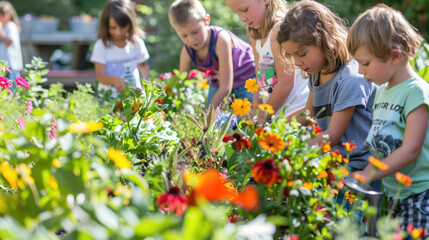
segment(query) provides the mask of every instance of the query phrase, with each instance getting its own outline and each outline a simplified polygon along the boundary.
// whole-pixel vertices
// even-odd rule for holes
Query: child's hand
[[[118,77],[117,80],[114,85],[116,89],[120,92],[123,92],[125,89],[125,82],[122,78]]]

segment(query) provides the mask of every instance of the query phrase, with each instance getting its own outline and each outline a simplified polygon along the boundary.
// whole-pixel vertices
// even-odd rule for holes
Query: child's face
[[[185,44],[196,50],[199,50],[205,47],[209,44],[209,35],[208,37],[209,32],[208,29],[209,19],[204,19],[206,20],[192,20],[185,24],[181,26],[179,25],[175,25],[173,26],[181,39],[184,43]]]
[[[379,59],[372,54],[370,52],[366,47],[359,47],[356,51],[353,57],[359,64],[359,73],[363,74],[365,79],[369,81],[373,82],[378,85],[381,85],[387,82],[391,78],[393,69],[391,67],[390,61],[383,61]]]
[[[303,45],[298,43],[294,41],[289,40],[281,44],[282,49],[285,51],[286,55],[291,57],[293,60],[295,65],[305,72],[309,74],[317,74],[321,72],[325,61],[325,59],[319,47],[311,45]]]
[[[0,22],[1,22],[4,27],[10,20],[11,19],[10,14],[0,14]]]
[[[130,26],[128,25],[124,27],[120,27],[117,23],[113,18],[109,18],[109,28],[108,26],[109,35],[111,36],[111,40],[116,41],[122,41],[128,38],[129,28]]]
[[[239,16],[240,21],[246,24],[250,27],[257,29],[259,29],[263,26],[265,15],[265,11],[268,4],[270,0],[225,0],[226,5],[236,14]]]

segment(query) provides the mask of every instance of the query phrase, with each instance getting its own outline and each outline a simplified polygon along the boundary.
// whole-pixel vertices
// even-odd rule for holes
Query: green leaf
[[[100,222],[107,227],[112,230],[117,230],[119,225],[118,218],[118,217],[115,212],[113,212],[110,208],[103,204],[97,204],[93,207],[95,208],[95,213],[98,220]]]
[[[141,220],[134,229],[136,238],[143,238],[164,232],[165,231],[169,230],[179,224],[180,222],[179,218],[178,218],[173,215],[164,215],[156,214],[158,215],[153,215],[142,218]]]
[[[142,90],[139,88],[135,86],[131,86],[130,89],[135,97],[137,98],[141,96],[142,94]]]
[[[128,98],[124,100],[123,99],[122,104],[123,108],[125,112],[127,122],[128,122],[132,119],[134,115],[133,106],[133,101],[130,99]]]
[[[59,185],[61,185],[68,189],[71,192],[75,194],[82,192],[84,189],[84,185],[81,179],[74,175],[73,173],[62,168],[58,168],[54,175]]]

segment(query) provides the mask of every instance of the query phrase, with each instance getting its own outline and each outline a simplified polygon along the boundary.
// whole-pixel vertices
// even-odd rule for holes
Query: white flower
[[[253,240],[272,240],[276,229],[274,224],[269,222],[266,222],[266,216],[264,215],[259,215],[258,217],[244,225],[238,227],[237,231],[237,235],[240,237],[245,237],[246,239]]]

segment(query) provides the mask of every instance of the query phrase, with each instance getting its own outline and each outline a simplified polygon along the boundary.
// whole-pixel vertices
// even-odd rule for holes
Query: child
[[[307,80],[303,80],[299,71],[295,73],[290,64],[284,61],[283,57],[280,52],[280,47],[276,40],[280,20],[285,16],[284,0],[225,0],[226,5],[235,13],[239,16],[240,20],[248,26],[248,31],[250,34],[250,41],[255,55],[256,63],[256,71],[260,88],[254,94],[251,116],[256,115],[257,105],[261,103],[261,95],[269,96],[266,103],[272,106],[276,116],[279,115],[283,106],[287,105],[284,114],[287,115],[294,111],[304,108],[308,93]],[[256,121],[261,124],[272,118],[261,110]]]
[[[8,62],[11,72],[6,77],[13,80],[20,76],[20,72],[23,68],[23,63],[21,50],[20,39],[19,30],[20,32],[20,26],[18,20],[17,14],[12,4],[6,1],[0,1],[0,60],[4,60]]]
[[[129,0],[110,0],[103,9],[99,25],[99,39],[95,42],[90,62],[94,62],[95,66],[96,75],[99,82],[99,89],[107,90],[112,89],[112,96],[117,97],[117,91],[122,92],[125,88],[125,83],[127,82],[142,89],[141,78],[147,79],[149,76],[149,66],[147,62],[149,55],[142,38],[143,32],[137,25],[135,12]]]
[[[374,170],[372,164],[365,168],[361,173],[368,181],[382,179],[384,190],[389,198],[389,204],[396,216],[401,217],[403,221],[402,225],[404,229],[410,224],[417,228],[429,229],[429,135],[428,120],[429,86],[411,67],[408,60],[413,58],[423,39],[401,14],[383,4],[379,4],[360,15],[351,28],[347,41],[349,51],[359,63],[359,70],[365,78],[381,86],[375,95],[374,105],[373,122],[365,144],[367,148],[378,153],[388,167],[386,171]],[[402,186],[395,178],[396,172],[400,172],[411,177],[412,186]],[[396,205],[392,206],[394,198],[400,189],[399,200]]]
[[[246,81],[250,78],[255,78],[254,69],[254,59],[252,50],[249,44],[248,44],[224,28],[209,25],[210,17],[206,12],[201,4],[199,0],[177,0],[171,6],[169,12],[169,19],[171,24],[181,39],[185,43],[181,51],[179,72],[187,72],[190,70],[192,61],[198,69],[204,72],[208,70],[212,73],[208,75],[210,87],[206,107],[212,105],[216,107],[220,105],[225,97],[234,94],[236,98],[242,99],[247,98],[251,103],[253,94],[247,91],[244,86]]]

